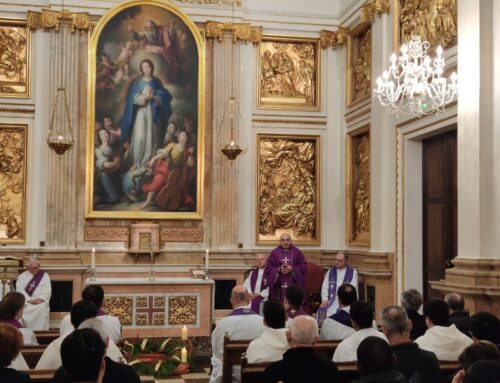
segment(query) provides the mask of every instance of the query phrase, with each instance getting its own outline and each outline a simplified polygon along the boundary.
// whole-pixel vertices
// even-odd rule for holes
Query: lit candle
[[[181,339],[183,340],[187,340],[188,336],[188,330],[186,326],[187,325],[184,325],[181,330]]]
[[[209,251],[210,250],[206,249],[205,262],[205,270],[208,270],[209,264]]]
[[[57,138],[57,142],[60,143],[63,141],[63,136],[62,135],[58,135]]]
[[[183,347],[181,351],[181,363],[187,363],[187,351],[185,347]]]
[[[93,246],[91,256],[91,269],[95,269],[95,249]]]

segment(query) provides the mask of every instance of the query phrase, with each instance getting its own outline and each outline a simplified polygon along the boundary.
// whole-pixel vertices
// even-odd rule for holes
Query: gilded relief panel
[[[319,136],[287,135],[273,135],[259,134],[257,138],[257,226],[256,230],[257,236],[256,240],[257,244],[275,244],[281,234],[287,231],[295,243],[310,244],[320,244],[320,188],[319,171],[320,167],[319,158]]]
[[[351,32],[348,40],[347,77],[347,95],[346,99],[349,106],[355,103],[370,97],[371,93],[371,58],[372,54],[371,43],[371,25],[369,24],[366,26],[362,25]]]
[[[425,1],[415,0],[394,0],[394,14],[395,36],[394,43],[396,50],[399,44],[408,42],[413,34],[419,35],[423,41],[428,41],[433,46],[441,45],[444,48],[457,44],[457,0],[429,0]]]
[[[25,20],[0,19],[0,97],[30,98],[30,86],[29,82],[30,72],[30,33]]]
[[[26,197],[27,135],[27,125],[23,124],[0,124],[0,243],[24,243],[26,239],[25,226]]]
[[[193,325],[197,323],[197,312],[198,310],[197,297],[193,296],[169,296],[168,319],[168,323],[171,325],[180,325],[191,324]]]
[[[303,39],[266,36],[260,44],[258,66],[259,70],[258,77],[258,108],[309,110],[320,110],[320,77],[319,39]]]
[[[128,326],[132,325],[132,312],[133,296],[106,296],[104,302],[104,307],[107,312],[111,315],[118,317],[122,326]]]
[[[346,242],[351,245],[359,245],[370,246],[370,212],[371,208],[370,203],[370,143],[369,126],[367,126],[347,134],[346,145],[346,173],[347,177],[346,190]]]

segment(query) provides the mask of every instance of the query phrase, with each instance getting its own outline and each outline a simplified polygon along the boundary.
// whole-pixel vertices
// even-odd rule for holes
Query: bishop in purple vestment
[[[305,280],[307,268],[307,262],[302,252],[297,247],[293,246],[289,234],[283,233],[280,237],[280,245],[272,251],[268,259],[264,277],[269,288],[269,298],[279,300],[282,304],[284,301],[286,288],[292,285],[300,285],[303,289],[305,286]]]

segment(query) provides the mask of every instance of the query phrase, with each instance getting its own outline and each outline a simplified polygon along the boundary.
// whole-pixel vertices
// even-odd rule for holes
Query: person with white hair
[[[317,383],[326,382],[335,383],[339,381],[338,370],[335,363],[317,356],[312,346],[317,342],[319,333],[316,320],[310,316],[302,315],[295,318],[290,324],[287,333],[287,339],[291,348],[283,354],[283,359],[269,365],[264,372],[263,381],[267,383],[282,382],[286,383],[303,382],[313,382]]]
[[[50,313],[49,303],[51,296],[51,283],[48,273],[40,269],[40,262],[36,256],[31,256],[28,261],[27,270],[20,274],[16,283],[16,290],[25,296],[26,302],[22,319],[25,327],[34,330],[49,330],[49,311]]]

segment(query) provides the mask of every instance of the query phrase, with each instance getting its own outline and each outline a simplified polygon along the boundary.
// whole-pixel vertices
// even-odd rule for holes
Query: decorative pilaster
[[[67,249],[76,247],[78,214],[77,203],[78,191],[80,187],[78,181],[78,153],[79,127],[78,122],[79,106],[79,84],[80,60],[82,44],[82,39],[87,39],[86,35],[71,33],[69,28],[62,27],[58,33],[51,32],[51,52],[50,89],[47,96],[50,104],[50,111],[54,106],[55,98],[58,87],[62,84],[66,89],[67,98],[71,123],[75,131],[75,146],[61,157],[49,151],[48,160],[47,222],[46,243],[47,248],[62,248]],[[55,123],[67,120],[62,112],[64,109],[56,110]]]
[[[227,124],[221,127],[221,122],[229,97],[234,96],[239,102],[239,83],[238,79],[239,45],[233,42],[231,35],[223,34],[220,43],[213,43],[213,142],[212,146],[213,158],[211,171],[212,187],[212,202],[211,242],[210,247],[217,249],[230,248],[236,248],[238,237],[238,176],[239,162],[242,158],[232,161],[228,160],[221,152],[223,145],[228,142],[231,137]],[[239,118],[234,119],[234,139],[239,143]],[[233,76],[233,85],[234,93],[231,92],[231,76]],[[233,55],[234,65],[232,63],[231,55]]]

